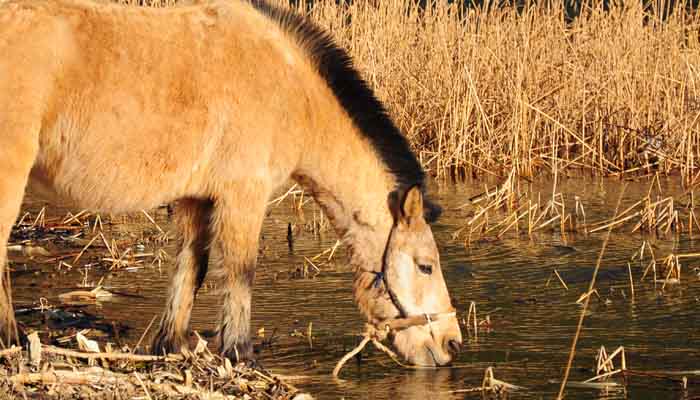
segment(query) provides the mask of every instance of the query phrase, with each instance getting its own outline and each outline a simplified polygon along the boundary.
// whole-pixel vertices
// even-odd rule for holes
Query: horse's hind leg
[[[180,235],[175,269],[172,275],[166,307],[160,323],[160,327],[153,341],[152,350],[155,354],[168,353],[176,353],[188,345],[188,333],[191,311],[196,293],[202,283],[207,272],[209,256],[210,232],[209,226],[211,217],[212,205],[211,201],[189,198],[178,201],[175,210],[176,224],[179,230]]]
[[[17,329],[12,306],[10,299],[11,287],[6,268],[7,256],[7,244],[12,227],[19,213],[29,174],[38,150],[38,139],[30,128],[20,129],[17,123],[3,118],[0,111],[0,338],[4,344],[14,343],[17,339]]]
[[[252,356],[252,346],[249,338],[251,303],[259,238],[265,213],[266,205],[270,192],[265,184],[250,183],[244,187],[238,187],[232,194],[216,200],[212,227],[222,260],[218,260],[216,273],[220,275],[218,281],[223,292],[222,313],[218,336],[220,350],[221,354],[235,361],[249,360]]]

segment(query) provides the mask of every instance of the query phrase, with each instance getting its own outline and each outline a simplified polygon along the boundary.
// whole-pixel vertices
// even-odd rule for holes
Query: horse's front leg
[[[193,304],[196,294],[206,275],[209,261],[209,248],[211,237],[210,226],[212,207],[212,201],[187,198],[178,201],[175,208],[175,218],[179,236],[178,247],[178,252],[175,269],[171,277],[171,281],[165,310],[161,320],[159,329],[153,341],[152,352],[157,354],[178,353],[183,347],[187,349],[190,317]]]
[[[0,107],[9,107],[9,111],[0,109],[0,338],[5,346],[18,341],[17,329],[12,305],[10,300],[11,288],[6,268],[7,258],[7,245],[12,227],[19,213],[29,175],[38,151],[38,126],[34,126],[28,121],[24,122],[11,117],[29,117],[28,110],[13,110],[12,106],[17,104],[16,98],[7,102],[0,101]],[[3,87],[0,81],[0,89]]]
[[[221,354],[234,361],[248,360],[252,358],[252,345],[250,339],[250,321],[251,303],[259,238],[265,213],[266,205],[270,192],[264,184],[250,184],[245,187],[239,187],[228,196],[216,200],[212,227],[214,231],[216,242],[220,250],[220,259],[217,266],[218,283],[222,292],[222,312],[218,336],[219,345]]]

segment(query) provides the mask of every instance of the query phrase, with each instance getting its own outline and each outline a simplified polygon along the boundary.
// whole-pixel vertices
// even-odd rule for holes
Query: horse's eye
[[[428,275],[432,274],[433,267],[431,266],[433,265],[423,264],[419,264],[418,266],[420,271],[425,274]]]

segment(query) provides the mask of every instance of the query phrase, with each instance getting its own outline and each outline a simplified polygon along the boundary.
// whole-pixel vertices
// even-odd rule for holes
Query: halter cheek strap
[[[414,326],[420,326],[427,325],[430,331],[431,335],[433,334],[432,323],[442,319],[456,316],[456,310],[452,307],[449,311],[440,313],[425,313],[421,315],[408,316],[402,318],[386,319],[374,325],[377,330],[385,332],[402,330]],[[371,285],[373,288],[377,289],[384,283],[388,291],[388,284],[385,279],[385,275],[383,271],[370,271],[364,270],[364,272],[371,273],[375,275]],[[395,303],[394,305],[397,309],[402,310]],[[390,296],[392,303],[395,300]]]
[[[372,286],[376,289],[378,289],[381,285],[384,280],[385,276],[383,271],[375,272],[377,271],[372,271],[371,273],[375,274],[375,277],[373,281]]]

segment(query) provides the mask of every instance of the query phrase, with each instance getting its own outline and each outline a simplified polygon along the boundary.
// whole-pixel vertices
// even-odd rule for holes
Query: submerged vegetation
[[[472,242],[491,237],[499,239],[509,234],[520,237],[533,239],[540,231],[553,232],[557,231],[566,242],[567,235],[601,233],[609,228],[618,231],[642,234],[662,239],[671,238],[685,233],[692,238],[696,232],[700,232],[700,223],[695,212],[695,198],[692,190],[682,194],[663,192],[658,174],[651,179],[648,190],[640,194],[640,198],[616,215],[600,220],[589,219],[586,215],[586,204],[577,193],[567,198],[558,188],[556,179],[550,193],[544,195],[540,192],[534,193],[529,182],[519,182],[512,171],[510,175],[500,184],[490,188],[486,186],[484,191],[468,199],[459,209],[471,207],[463,226],[452,234],[452,239],[463,239],[465,246],[469,247]]]

